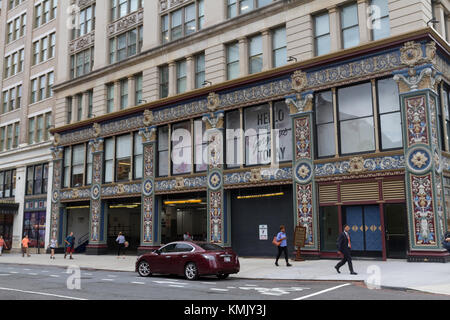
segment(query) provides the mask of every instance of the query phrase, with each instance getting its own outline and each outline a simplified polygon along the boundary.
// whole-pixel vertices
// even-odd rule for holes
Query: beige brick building
[[[55,99],[52,90],[56,74],[57,0],[47,0],[39,1],[9,0],[0,2],[0,50],[1,54],[0,65],[0,193],[0,205],[3,209],[0,220],[0,233],[6,238],[8,247],[20,248],[20,241],[25,233],[32,239],[32,246],[44,248],[45,240],[45,232],[49,224],[47,187],[52,168],[50,151],[51,137],[49,130],[53,125]]]

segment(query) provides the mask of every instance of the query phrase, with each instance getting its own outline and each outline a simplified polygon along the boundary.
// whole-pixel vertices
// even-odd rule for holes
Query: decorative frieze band
[[[189,2],[195,2],[191,0],[160,0],[160,12],[162,13],[169,10],[174,9],[177,7],[187,4]]]
[[[69,43],[69,54],[72,54],[85,50],[89,48],[95,44],[95,31],[93,31],[81,37],[74,40]]]
[[[144,11],[145,10],[141,9],[128,15],[114,22],[108,26],[108,36],[111,37],[117,34],[136,27],[143,22],[144,16]]]

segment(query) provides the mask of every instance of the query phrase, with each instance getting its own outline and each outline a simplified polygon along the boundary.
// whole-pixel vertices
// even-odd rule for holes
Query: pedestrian
[[[351,241],[349,233],[350,229],[349,225],[344,225],[344,230],[339,236],[337,241],[338,253],[338,254],[342,254],[343,256],[342,260],[335,266],[336,271],[340,274],[340,268],[346,263],[348,263],[350,274],[355,275],[357,274],[353,269],[351,254]]]
[[[8,249],[2,235],[0,235],[0,256],[2,256],[2,252],[4,247],[6,248],[4,249]]]
[[[192,238],[190,234],[188,233],[190,232],[185,232],[185,234],[183,236],[183,240],[186,241],[192,241]]]
[[[285,228],[284,224],[280,226],[280,231],[277,235],[276,239],[280,244],[278,247],[278,256],[277,254],[275,265],[278,266],[278,261],[280,257],[283,252],[285,257],[287,267],[293,266],[289,263],[288,256],[287,241],[287,237]]]
[[[57,246],[57,241],[55,237],[52,237],[51,241],[50,239],[50,245],[49,245],[51,252],[50,260],[51,259],[55,259],[55,250]]]
[[[446,232],[444,236],[443,244],[444,248],[448,250],[450,253],[450,231],[448,232]]]
[[[119,260],[121,251],[124,251],[125,245],[126,240],[122,232],[119,232],[119,234],[116,240],[116,241],[118,245],[118,253],[117,257]],[[124,254],[123,252],[122,254]]]
[[[66,249],[64,257],[64,259],[66,258],[67,254],[70,254],[70,259],[73,259],[73,255],[72,257],[75,247],[74,249],[75,243],[75,238],[73,234],[73,232],[72,231],[66,239],[65,238]]]
[[[30,241],[28,235],[24,235],[26,236],[22,239],[22,252],[23,258],[27,253],[27,257],[30,257],[29,250],[29,245]]]

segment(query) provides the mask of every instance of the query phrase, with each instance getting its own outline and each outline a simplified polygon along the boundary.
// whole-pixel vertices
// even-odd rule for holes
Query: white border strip
[[[80,300],[85,301],[89,299],[87,299],[74,297],[59,295],[47,293],[40,292],[36,292],[23,290],[7,288],[1,288],[0,286],[0,290],[7,291],[21,292],[23,293],[39,295],[56,297],[73,300]]]
[[[56,28],[54,28],[49,31],[43,34],[41,34],[37,37],[32,40],[32,44],[33,43],[37,41],[39,41],[53,33],[56,33]]]
[[[45,70],[39,73],[35,74],[30,77],[30,80],[33,80],[40,77],[41,76],[45,75],[51,72],[54,72],[54,68],[50,68],[50,69]]]
[[[43,110],[38,111],[34,113],[28,115],[28,119],[33,118],[37,116],[45,114],[49,112],[52,112],[52,108],[50,107],[51,108],[47,108]]]
[[[5,53],[4,58],[5,58],[12,55],[12,54],[20,52],[20,50],[25,49],[25,45],[22,45],[18,47],[13,49],[14,50],[8,51],[10,52]]]
[[[19,85],[23,85],[23,81],[19,81],[21,82],[18,82],[14,84],[7,87],[4,87],[2,90],[2,92],[9,91],[9,90],[19,86]]]
[[[8,24],[25,13],[27,13],[27,9],[26,9],[21,12],[17,14],[9,19],[8,19],[6,23]]]
[[[337,289],[351,285],[351,283],[347,283],[345,284],[331,288],[317,292],[317,293],[312,294],[302,297],[294,299],[292,299],[298,301],[300,300],[304,300],[309,298],[315,296],[332,291]]]

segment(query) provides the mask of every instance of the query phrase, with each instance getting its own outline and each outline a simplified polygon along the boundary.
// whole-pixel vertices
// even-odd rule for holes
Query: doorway
[[[386,249],[388,258],[399,259],[407,259],[407,245],[408,241],[407,224],[407,219],[406,204],[385,204],[384,207],[385,235],[386,233]]]
[[[112,253],[117,251],[118,247],[116,240],[121,231],[129,245],[125,253],[132,254],[136,253],[140,243],[141,208],[141,198],[132,198],[128,199],[120,199],[108,201],[107,212],[108,219],[107,230],[107,238],[108,250]]]
[[[364,206],[349,206],[344,208],[343,222],[350,226],[350,235],[352,250],[352,254],[356,256],[373,257],[381,257],[383,249],[382,240],[382,233],[380,213],[380,207],[377,205],[368,205]]]
[[[207,205],[206,194],[202,193],[203,194],[190,194],[166,197],[162,200],[161,223],[161,243],[166,244],[175,241],[180,241],[184,240],[184,235],[187,231],[193,241],[206,241],[207,237]]]

